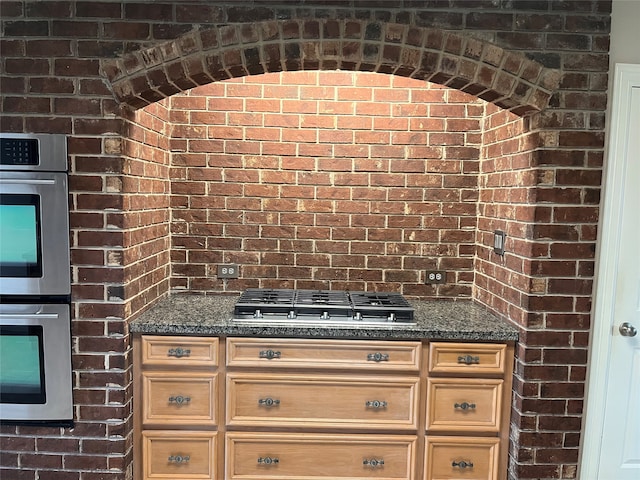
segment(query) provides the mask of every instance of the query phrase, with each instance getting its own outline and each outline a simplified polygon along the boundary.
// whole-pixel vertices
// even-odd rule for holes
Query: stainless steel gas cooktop
[[[408,324],[414,324],[414,309],[401,294],[389,292],[356,292],[325,290],[261,289],[248,289],[242,293],[235,305],[233,320],[255,323],[284,323],[323,324],[389,324],[397,322]]]

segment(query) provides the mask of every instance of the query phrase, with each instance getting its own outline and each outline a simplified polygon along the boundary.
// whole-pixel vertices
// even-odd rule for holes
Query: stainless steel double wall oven
[[[67,141],[65,135],[0,133],[0,423],[32,423],[70,425],[73,421],[70,310],[71,282],[70,277],[69,220],[67,162]]]

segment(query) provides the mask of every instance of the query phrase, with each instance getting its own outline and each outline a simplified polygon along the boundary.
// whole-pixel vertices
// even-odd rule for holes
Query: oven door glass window
[[[43,343],[43,328],[38,326],[14,325],[0,326],[0,403],[27,404],[44,404],[46,400],[44,371],[43,364],[44,360]]]
[[[2,194],[0,198],[0,277],[42,277],[42,255],[40,233],[40,200],[38,195],[26,194]]]

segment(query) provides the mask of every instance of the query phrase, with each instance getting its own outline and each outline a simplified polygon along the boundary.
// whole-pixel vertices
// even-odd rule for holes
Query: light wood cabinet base
[[[321,479],[360,480],[364,479],[409,480],[414,478],[416,436],[372,435],[347,435],[247,433],[243,432],[233,432],[226,435],[226,480],[262,479]]]
[[[134,480],[504,480],[507,469],[514,345],[510,343],[494,343],[318,339],[228,338],[140,335],[133,338],[134,366]]]
[[[428,436],[426,442],[425,464],[427,473],[426,478],[430,480],[498,480],[498,466],[500,439],[489,437],[462,437]]]
[[[142,431],[142,454],[144,459],[143,470],[143,480],[214,480],[215,476],[217,432],[175,431]]]

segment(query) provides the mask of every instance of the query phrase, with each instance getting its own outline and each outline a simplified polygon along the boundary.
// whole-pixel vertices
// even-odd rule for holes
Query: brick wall
[[[471,297],[475,245],[478,173],[483,102],[473,96],[425,82],[380,74],[340,72],[301,72],[265,75],[211,84],[171,98],[172,202],[172,289],[241,291],[247,287],[280,288],[305,288],[398,291],[410,296]],[[217,280],[216,266],[224,262],[241,264],[240,280]],[[451,271],[446,285],[425,285],[426,270],[442,269]]]
[[[171,248],[166,231],[187,225],[176,202],[168,212],[169,175],[180,172],[178,143],[166,143],[168,126],[177,123],[166,107],[179,101],[170,95],[219,80],[269,72],[336,69],[385,73],[398,90],[413,89],[401,76],[445,85],[495,104],[481,120],[478,207],[472,296],[515,323],[521,332],[515,376],[510,477],[524,479],[575,479],[582,418],[594,254],[604,138],[607,81],[610,1],[589,0],[565,2],[542,0],[511,2],[452,0],[448,2],[260,2],[68,1],[37,2],[4,0],[0,5],[0,50],[1,130],[20,132],[53,132],[69,134],[71,199],[75,427],[71,429],[1,426],[0,475],[19,480],[122,480],[130,478],[132,430],[129,319],[169,289],[169,256],[176,267],[184,263],[185,249]],[[498,258],[490,251],[492,231],[497,227],[507,231],[507,255]]]

